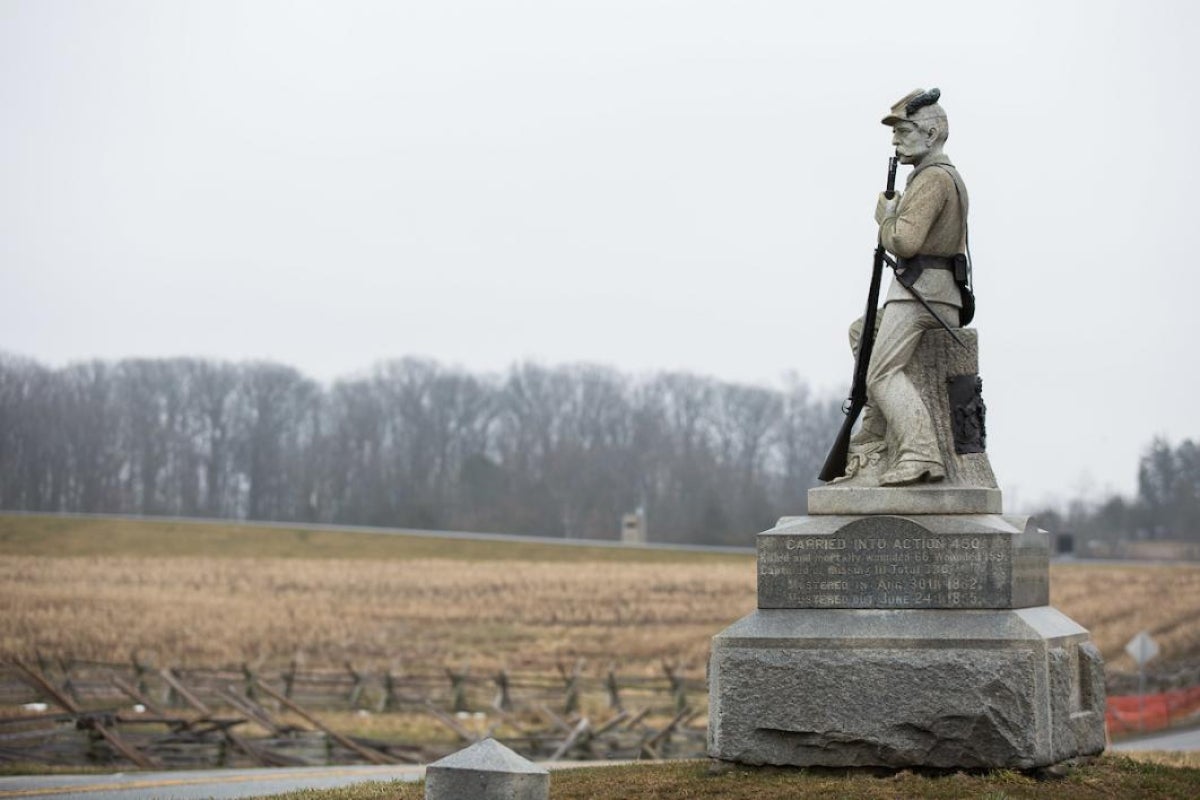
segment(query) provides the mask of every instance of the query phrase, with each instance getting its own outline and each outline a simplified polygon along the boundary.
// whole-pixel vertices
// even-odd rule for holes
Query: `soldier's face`
[[[932,133],[924,131],[914,124],[909,122],[898,122],[893,128],[892,143],[902,164],[913,164],[918,162],[929,152],[933,137]]]

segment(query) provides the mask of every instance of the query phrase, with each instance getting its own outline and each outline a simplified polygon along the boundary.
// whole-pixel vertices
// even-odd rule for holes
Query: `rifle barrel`
[[[854,425],[867,400],[866,381],[873,346],[882,272],[887,255],[881,243],[876,245],[874,252],[871,279],[863,321],[863,327],[856,356],[849,407],[846,411],[846,417],[818,476],[820,480],[827,482],[843,476],[847,466],[849,445]],[[892,156],[889,160],[886,188],[888,199],[894,197],[898,157]]]

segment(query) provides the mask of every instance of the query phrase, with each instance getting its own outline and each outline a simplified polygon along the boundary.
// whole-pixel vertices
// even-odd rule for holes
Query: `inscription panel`
[[[804,534],[769,533],[759,536],[758,557],[759,608],[1012,608],[1014,580],[1039,580],[1037,565],[1021,563],[1014,574],[1014,535],[994,533],[934,534],[905,518],[892,517],[852,523],[834,534]]]

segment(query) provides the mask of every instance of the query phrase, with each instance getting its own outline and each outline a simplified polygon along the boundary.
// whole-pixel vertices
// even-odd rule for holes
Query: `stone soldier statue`
[[[968,323],[974,306],[967,287],[967,226],[968,198],[964,184],[942,148],[948,136],[947,116],[937,101],[941,92],[916,90],[897,102],[881,122],[893,129],[892,141],[900,162],[914,167],[903,193],[879,196],[875,213],[881,245],[897,259],[897,270],[877,320],[877,330],[867,376],[867,403],[860,427],[851,440],[845,479],[863,472],[878,472],[879,486],[898,486],[942,480],[947,473],[933,431],[930,413],[905,372],[924,332],[942,325],[904,284],[910,285],[950,327]],[[857,351],[863,325],[861,317],[850,328],[851,349]]]

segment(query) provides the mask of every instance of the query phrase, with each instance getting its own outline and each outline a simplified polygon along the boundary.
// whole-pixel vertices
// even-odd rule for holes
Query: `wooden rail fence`
[[[663,663],[661,676],[619,675],[614,666],[599,673],[586,671],[584,662],[555,663],[552,670],[474,673],[468,665],[436,673],[367,672],[348,664],[341,670],[302,670],[294,663],[284,670],[261,671],[246,665],[230,669],[157,668],[134,660],[127,664],[38,659],[34,664],[15,659],[0,663],[0,760],[66,764],[126,762],[140,768],[194,768],[209,766],[425,763],[491,734],[527,757],[545,760],[613,758],[631,759],[703,756],[705,748],[706,692],[704,679]],[[321,712],[348,710],[362,714],[417,713],[434,718],[456,742],[382,741],[344,735],[321,720]],[[285,713],[301,719],[303,726],[282,720]]]
[[[124,664],[40,659],[0,661],[0,760],[57,764],[124,763],[143,768],[192,768],[215,766],[424,763],[491,734],[527,757],[545,760],[570,759],[702,757],[705,753],[707,696],[704,678],[664,662],[660,675],[620,675],[615,666],[590,671],[582,660],[519,670],[474,671],[468,666],[425,672],[366,671],[347,663],[341,670],[304,670],[294,663],[281,670],[258,670],[247,664],[231,668],[161,668],[134,660]],[[1199,681],[1186,686],[1193,670],[1157,676],[1153,684],[1169,687],[1145,699],[1110,694],[1109,727],[1114,736],[1200,718]],[[379,741],[333,729],[321,715],[341,710],[367,714],[420,714],[435,720],[453,741]],[[1123,686],[1121,676],[1109,676],[1109,684]]]

